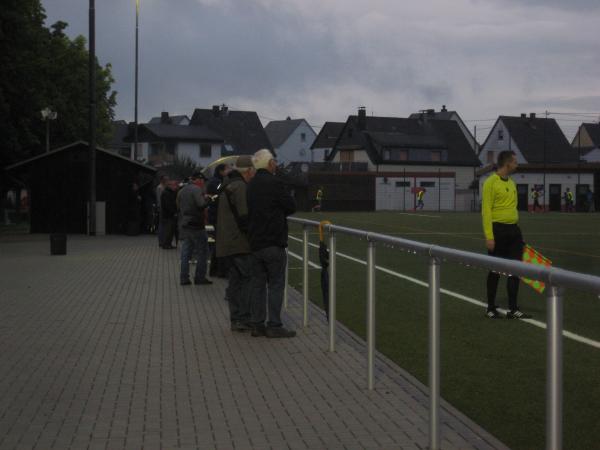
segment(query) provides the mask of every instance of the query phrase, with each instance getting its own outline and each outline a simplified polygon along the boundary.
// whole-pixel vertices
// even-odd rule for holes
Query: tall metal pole
[[[308,326],[308,312],[309,290],[309,232],[308,228],[304,225],[303,232],[303,325],[304,327]]]
[[[134,150],[133,159],[137,159],[138,143],[138,77],[139,71],[138,67],[139,55],[139,0],[136,0],[136,18],[135,41],[135,89],[134,128]]]
[[[562,449],[562,413],[563,393],[562,370],[562,314],[563,292],[562,288],[551,286],[548,291],[547,302],[547,384],[546,433],[546,448],[549,450],[558,450]]]
[[[373,391],[374,385],[374,370],[375,348],[375,269],[375,242],[369,240],[368,244],[367,259],[367,371],[368,389]]]
[[[95,43],[95,0],[89,0],[89,96],[90,100],[89,123],[89,214],[89,223],[88,228],[90,236],[95,236],[96,232],[96,66]]]
[[[546,212],[546,200],[548,193],[546,187],[546,125],[548,117],[548,111],[545,111],[545,118],[543,126],[543,191],[544,195],[543,202],[543,211]]]
[[[336,314],[336,241],[335,232],[331,231],[329,241],[329,249],[330,253],[329,262],[329,309],[328,313],[329,319],[329,352],[335,352],[335,336]]]
[[[429,448],[432,450],[440,450],[440,339],[440,262],[436,257],[431,257],[429,261],[429,378],[430,400],[430,422],[429,432],[430,444]]]

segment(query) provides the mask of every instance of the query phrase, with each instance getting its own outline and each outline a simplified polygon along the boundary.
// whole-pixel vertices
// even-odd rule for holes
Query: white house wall
[[[305,122],[301,122],[299,126],[295,129],[285,142],[279,147],[275,149],[278,162],[286,164],[293,162],[311,162],[311,152],[310,148],[316,138],[316,134],[312,128]],[[302,139],[302,134],[306,135],[304,141]]]
[[[204,167],[213,161],[221,156],[221,144],[211,144],[211,157],[200,157],[200,144],[196,142],[196,143],[179,142],[177,146],[177,154],[179,158],[184,158],[186,157],[190,159],[197,165]]]
[[[599,148],[595,148],[595,149],[589,152],[581,158],[588,162],[600,162],[600,150]]]
[[[539,201],[541,205],[549,206],[549,194],[550,185],[560,185],[561,189],[561,198],[568,187],[575,195],[578,182],[578,177],[577,173],[547,173],[544,180],[544,173],[517,173],[511,176],[516,185],[527,185],[528,199],[528,209],[532,209],[533,203],[531,196],[531,189],[535,186],[544,186],[544,194],[540,197]],[[589,173],[583,173],[579,175],[579,184],[586,185],[593,189],[594,183],[594,175]],[[483,191],[483,185],[485,181],[493,172],[491,172],[480,178],[479,185],[479,196],[478,200],[480,205],[481,199],[481,195]],[[564,200],[561,200],[561,204],[564,208]]]
[[[479,159],[483,165],[489,164],[488,159],[488,153],[493,151],[493,163],[496,162],[498,155],[501,151],[509,150],[514,151],[519,164],[525,164],[527,161],[510,135],[507,128],[501,120],[499,120],[492,129],[479,155]],[[498,136],[499,129],[503,131],[503,139],[499,141]]]
[[[455,211],[455,178],[419,177],[411,176],[408,173],[406,177],[378,177],[375,179],[376,187],[376,210],[397,210],[401,211],[412,210],[416,207],[416,200],[417,190],[422,188],[426,189],[423,199],[424,204],[423,211]]]

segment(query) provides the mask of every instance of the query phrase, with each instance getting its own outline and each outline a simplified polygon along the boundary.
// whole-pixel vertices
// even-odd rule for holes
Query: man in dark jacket
[[[189,262],[193,254],[197,254],[197,262],[195,272],[194,283],[197,285],[212,284],[212,282],[206,278],[207,260],[207,237],[205,227],[205,209],[208,204],[203,183],[202,174],[196,171],[190,178],[190,183],[181,189],[177,196],[177,200],[179,224],[179,237],[182,242],[180,282],[181,285],[187,285],[191,284],[189,277]]]
[[[251,308],[252,320],[252,336],[265,336],[274,338],[295,336],[295,331],[284,329],[281,320],[281,312],[285,283],[285,269],[287,261],[286,251],[288,236],[287,216],[295,212],[295,202],[282,183],[275,175],[277,163],[270,151],[264,148],[255,153],[253,160],[257,173],[249,184],[247,193],[249,220],[248,233],[250,245],[254,258]],[[268,322],[266,311],[266,304],[268,304]],[[268,296],[266,293],[268,284]]]
[[[208,224],[213,226],[216,234],[218,218],[218,213],[219,197],[217,197],[221,190],[222,190],[225,178],[230,170],[230,166],[226,164],[219,164],[215,167],[213,176],[209,181],[207,185],[207,194],[216,200],[210,202],[208,209]],[[216,254],[216,245],[209,245],[210,253],[210,264],[209,275],[212,277],[216,276],[221,277],[227,277],[226,263],[224,261],[220,261]]]
[[[174,237],[177,217],[177,203],[176,203],[178,183],[174,180],[170,180],[161,195],[161,202],[160,206],[161,216],[161,222],[163,233],[163,241],[161,247],[164,249],[173,249],[172,242]]]
[[[217,222],[216,247],[216,254],[220,263],[225,260],[229,268],[226,295],[229,304],[231,327],[231,331],[246,331],[250,329],[250,303],[253,259],[247,235],[248,228],[247,184],[252,178],[255,172],[250,154],[238,157],[234,170],[230,172],[223,184],[219,197]]]

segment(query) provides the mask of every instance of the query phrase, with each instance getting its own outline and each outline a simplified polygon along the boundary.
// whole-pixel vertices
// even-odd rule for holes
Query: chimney
[[[536,113],[530,113],[530,119],[535,119],[536,117]]]
[[[441,113],[442,112],[447,112],[447,110],[446,105],[442,105]]]
[[[527,114],[525,113],[521,113],[521,117],[522,119],[526,119],[527,118]]]
[[[358,129],[361,130],[365,130],[366,128],[366,107],[362,106],[358,108]]]
[[[172,122],[169,116],[169,113],[167,112],[161,112],[161,117],[160,122],[163,124],[171,124]]]
[[[287,121],[291,120],[291,117],[290,116],[287,116],[286,120],[289,120]]]
[[[219,115],[219,109],[220,111],[219,105],[213,105],[212,108],[212,112],[215,117],[218,117]]]
[[[221,112],[223,116],[227,116],[228,114],[228,106],[224,104],[222,104],[221,107]]]

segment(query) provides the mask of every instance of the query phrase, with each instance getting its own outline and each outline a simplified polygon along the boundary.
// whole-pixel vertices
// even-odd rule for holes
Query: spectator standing
[[[161,209],[161,222],[163,233],[163,240],[161,248],[166,249],[173,249],[172,242],[175,235],[177,223],[177,195],[178,183],[171,179],[162,193],[161,198],[160,211]]]
[[[163,247],[163,232],[161,222],[161,197],[163,192],[166,187],[169,180],[166,175],[161,175],[159,179],[159,183],[155,190],[155,205],[157,217],[158,239],[159,247]]]
[[[592,190],[588,187],[588,189],[586,195],[587,212],[593,212],[594,210],[594,194]]]
[[[286,338],[295,336],[295,331],[284,328],[281,319],[281,312],[285,283],[285,269],[287,262],[286,250],[288,238],[287,216],[295,212],[295,202],[284,186],[283,182],[276,177],[277,163],[272,153],[265,148],[255,153],[253,162],[257,172],[248,185],[247,192],[249,225],[248,230],[249,243],[254,257],[251,307],[252,337],[265,336],[272,338]],[[268,304],[268,319],[266,308]]]
[[[255,172],[251,156],[243,155],[237,159],[234,170],[229,173],[220,190],[218,209],[216,244],[216,255],[219,259],[220,263],[225,260],[228,268],[228,285],[225,296],[229,305],[231,331],[249,331],[251,321],[250,306],[253,258],[248,239],[248,221],[247,184],[253,177]]]
[[[208,205],[203,182],[202,174],[195,171],[190,178],[190,182],[180,190],[177,196],[179,227],[179,238],[182,242],[180,281],[180,285],[190,285],[189,266],[192,255],[197,254],[197,261],[195,270],[194,283],[198,285],[213,284],[206,278],[207,260],[207,237],[205,227],[205,209]]]
[[[517,194],[516,184],[509,176],[516,171],[518,165],[514,151],[502,151],[498,156],[497,171],[486,180],[483,186],[482,207],[482,221],[488,255],[521,261],[524,245],[521,231],[518,225]],[[519,276],[508,276],[507,287],[510,311],[505,316],[509,319],[520,319],[531,318],[531,316],[520,311],[517,304],[517,299],[519,284]],[[486,317],[494,319],[502,317],[496,308],[496,293],[500,275],[495,272],[490,271],[487,278],[487,295],[488,305]]]
[[[218,164],[215,168],[213,177],[209,181],[207,185],[207,194],[215,200],[208,205],[208,224],[212,225],[214,230],[213,237],[216,237],[214,233],[216,233],[218,218],[218,209],[219,199],[218,195],[226,177],[230,170],[229,164]],[[210,245],[210,265],[209,274],[212,278],[214,276],[225,277],[227,274],[226,265],[224,261],[221,264],[216,254],[216,245]]]

